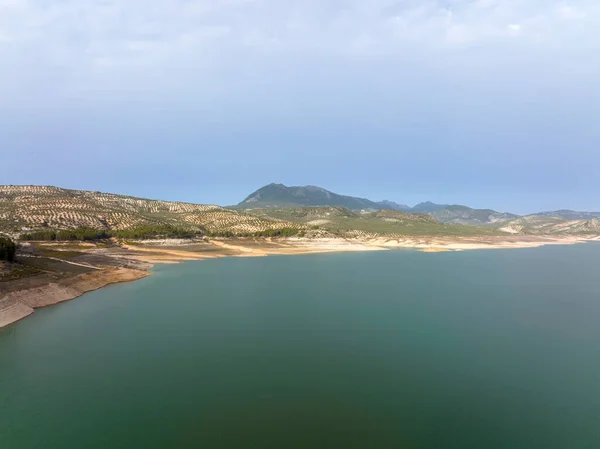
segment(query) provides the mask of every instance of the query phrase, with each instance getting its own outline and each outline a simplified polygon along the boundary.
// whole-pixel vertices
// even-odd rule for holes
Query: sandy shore
[[[383,237],[367,239],[357,238],[348,239],[338,238],[326,238],[312,239],[296,238],[274,239],[214,239],[209,242],[203,242],[201,248],[194,244],[178,243],[169,246],[168,241],[162,241],[158,244],[122,245],[120,254],[113,254],[110,249],[101,253],[109,256],[153,264],[178,263],[188,261],[230,257],[263,257],[271,255],[290,255],[347,252],[381,251],[406,248],[427,252],[461,251],[487,249],[533,248],[548,245],[568,245],[600,240],[600,236],[487,236],[485,237],[423,237],[391,238]]]
[[[600,236],[490,236],[488,237],[466,237],[462,238],[458,237],[454,238],[446,237],[420,238],[409,238],[401,239],[379,238],[371,240],[370,244],[376,245],[386,248],[411,248],[418,249],[425,252],[464,251],[469,250],[492,249],[533,248],[548,245],[565,245],[576,244],[593,241],[600,241]]]
[[[11,288],[0,290],[0,328],[26,317],[37,308],[55,304],[72,299],[110,284],[133,281],[151,275],[147,270],[154,264],[172,263],[226,257],[262,257],[270,255],[314,254],[335,252],[378,251],[405,248],[410,248],[426,252],[440,252],[488,249],[531,248],[547,245],[575,244],[592,241],[600,241],[600,236],[589,237],[581,236],[488,236],[484,237],[425,237],[354,239],[331,238],[309,239],[296,238],[276,239],[216,239],[206,242],[187,243],[163,241],[149,245],[125,245],[109,248],[101,248],[94,245],[80,246],[79,250],[89,257],[99,257],[103,261],[90,272],[66,276],[51,282],[36,278],[21,280]],[[92,262],[78,263],[63,261],[71,265],[84,266]],[[60,251],[61,244],[47,245]]]
[[[349,239],[335,238],[305,239],[299,238],[252,240],[211,240],[211,244],[229,252],[227,254],[219,253],[197,253],[192,250],[184,250],[162,249],[159,245],[141,249],[137,246],[127,248],[137,251],[152,253],[154,255],[131,255],[131,257],[141,260],[153,259],[158,260],[162,258],[173,261],[198,260],[210,258],[231,256],[240,257],[262,257],[270,255],[281,255],[308,254],[336,252],[376,251],[406,248],[415,249],[425,252],[464,251],[469,250],[492,249],[531,248],[549,245],[568,245],[600,240],[600,236],[589,237],[585,236],[488,236],[484,237],[458,237],[388,238],[384,237],[369,239]]]

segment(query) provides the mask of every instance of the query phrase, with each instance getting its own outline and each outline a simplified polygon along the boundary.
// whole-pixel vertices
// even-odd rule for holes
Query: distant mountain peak
[[[411,207],[407,205],[403,204],[399,204],[395,202],[387,200],[382,200],[384,201],[379,201],[377,204],[381,206],[382,209],[394,210],[398,211],[409,212],[411,209]]]
[[[449,206],[450,205],[442,204],[437,204],[430,201],[426,201],[418,204],[411,208],[411,211],[417,213],[430,213],[439,210],[443,209]]]
[[[337,194],[318,186],[311,185],[305,186],[286,186],[282,184],[271,183],[259,189],[251,194],[237,206],[254,208],[267,207],[284,207],[307,206],[339,206],[354,210],[378,210],[384,208],[377,203],[364,198],[359,198]]]

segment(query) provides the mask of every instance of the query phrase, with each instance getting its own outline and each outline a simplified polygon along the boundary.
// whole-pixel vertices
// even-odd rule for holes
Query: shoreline
[[[458,252],[474,250],[533,248],[551,245],[570,245],[596,241],[600,242],[600,236],[487,236],[485,237],[408,237],[404,238],[386,237],[364,238],[331,238],[309,239],[304,238],[264,239],[259,241],[227,239],[214,239],[209,243],[231,253],[207,253],[185,250],[186,244],[181,244],[177,249],[161,243],[142,246],[122,245],[125,249],[143,253],[129,256],[139,261],[150,263],[171,263],[227,257],[265,257],[271,255],[292,255],[346,252],[384,251],[396,249],[415,249],[421,252]],[[248,242],[257,244],[248,246]]]
[[[112,284],[135,281],[153,275],[149,270],[156,264],[169,264],[226,257],[265,257],[271,255],[291,255],[345,252],[384,251],[395,249],[414,249],[428,253],[465,251],[483,249],[499,249],[532,248],[549,245],[566,245],[600,241],[600,236],[488,236],[484,237],[409,237],[403,238],[381,237],[354,239],[331,238],[313,239],[294,238],[280,239],[216,239],[206,242],[185,243],[166,241],[156,241],[143,245],[122,245],[118,248],[104,249],[92,244],[78,246],[83,255],[111,258],[110,265],[105,262],[93,267],[92,271],[54,279],[25,278],[18,281],[5,281],[16,285],[4,293],[0,289],[0,329],[23,319],[34,313],[35,309],[65,302]],[[57,253],[70,244],[48,244],[44,247],[56,248]],[[63,260],[64,263],[84,266],[80,263]]]
[[[0,329],[21,320],[33,314],[37,308],[47,307],[71,300],[113,284],[135,281],[152,275],[149,271],[122,268],[99,270],[95,272],[82,274],[60,280],[55,283],[48,283],[43,285],[12,291],[0,298]]]

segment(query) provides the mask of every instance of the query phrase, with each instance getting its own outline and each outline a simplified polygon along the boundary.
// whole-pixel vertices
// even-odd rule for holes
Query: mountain
[[[410,212],[415,213],[430,213],[448,207],[448,205],[445,205],[437,204],[427,201],[428,202],[423,202],[418,204],[411,208],[410,207]]]
[[[559,217],[571,220],[583,220],[600,219],[600,212],[584,212],[569,210],[559,210],[553,211],[541,212],[533,215],[538,216]]]
[[[497,212],[490,209],[474,209],[466,206],[458,205],[450,205],[433,211],[428,214],[444,223],[449,223],[471,225],[485,225],[517,219],[519,216],[514,214]]]
[[[380,201],[376,203],[380,206],[380,209],[386,210],[390,210],[401,211],[406,212],[411,211],[412,208],[410,206],[393,202],[392,201],[384,200],[385,201]]]
[[[338,206],[353,210],[378,210],[383,207],[379,204],[367,199],[341,195],[334,193],[322,188],[314,186],[293,186],[289,187],[282,184],[275,184],[274,183],[263,187],[252,193],[236,207],[243,208],[288,207],[299,206]]]
[[[273,183],[265,186],[254,192],[235,207],[241,209],[287,208],[304,207],[340,207],[353,211],[379,211],[386,210],[404,212],[414,214],[427,214],[443,224],[449,224],[479,226],[495,226],[496,224],[514,222],[507,230],[522,229],[526,232],[538,232],[531,224],[515,221],[524,218],[512,213],[500,212],[490,209],[476,209],[461,205],[438,204],[428,201],[419,203],[413,207],[387,200],[377,202],[364,198],[341,195],[316,186],[288,186]],[[540,212],[534,217],[557,217],[563,226],[555,228],[548,227],[548,232],[594,232],[595,222],[583,223],[595,219],[600,219],[600,212],[579,212],[567,210]],[[556,220],[549,220],[548,223],[555,223]],[[574,221],[569,224],[563,224],[567,221]]]
[[[363,198],[340,195],[316,186],[297,186],[289,187],[282,184],[270,184],[261,188],[250,195],[236,207],[250,209],[293,207],[333,207],[337,206],[352,210],[374,211],[379,210],[390,210],[418,214],[428,214],[443,223],[470,225],[487,225],[493,223],[515,219],[518,215],[502,213],[487,209],[473,209],[466,206],[438,204],[431,202],[423,202],[412,207],[387,200],[376,202]]]

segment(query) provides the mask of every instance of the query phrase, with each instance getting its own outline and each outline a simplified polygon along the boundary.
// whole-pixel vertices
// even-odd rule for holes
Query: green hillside
[[[448,236],[489,235],[502,234],[502,232],[492,229],[479,227],[447,224],[441,223],[429,215],[423,214],[414,214],[397,211],[387,210],[362,212],[352,211],[342,207],[297,207],[295,208],[269,208],[255,209],[248,211],[256,216],[293,222],[304,226],[317,227],[333,233],[348,236],[382,235],[405,236],[409,235],[420,236],[442,235]]]
[[[429,212],[429,214],[440,221],[445,223],[449,223],[471,225],[484,225],[513,220],[519,218],[517,215],[508,213],[503,213],[488,209],[474,209],[466,206],[456,205],[452,205]]]

